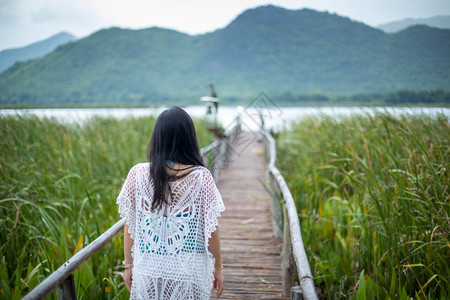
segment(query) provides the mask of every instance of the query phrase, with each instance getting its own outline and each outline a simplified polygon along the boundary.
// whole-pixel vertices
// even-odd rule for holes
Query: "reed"
[[[278,161],[296,201],[304,240],[316,284],[320,286],[328,299],[354,298],[359,299],[448,299],[450,248],[448,237],[450,231],[449,200],[450,127],[446,116],[429,117],[405,115],[398,117],[385,113],[375,113],[341,118],[323,116],[311,117],[295,123],[290,130],[281,133],[278,143],[279,147]]]
[[[62,123],[55,119],[39,118],[33,115],[0,116],[0,213],[1,262],[0,267],[0,299],[19,299],[84,246],[91,242],[119,219],[115,201],[128,171],[135,163],[145,161],[147,147],[155,121],[153,117],[119,119],[99,117],[94,117],[82,123]],[[88,260],[74,273],[78,299],[127,299],[128,295],[121,278],[121,260],[123,256],[122,235]],[[206,120],[197,120],[196,125],[200,147],[212,142],[212,137],[204,127]],[[50,298],[56,298],[54,292]]]

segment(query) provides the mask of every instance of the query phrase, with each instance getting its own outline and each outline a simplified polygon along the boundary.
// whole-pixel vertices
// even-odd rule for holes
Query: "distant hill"
[[[42,58],[17,64],[0,75],[0,104],[31,105],[51,105],[108,104],[121,105],[159,103],[191,103],[207,92],[207,83],[214,82],[220,97],[229,101],[236,99],[250,99],[262,91],[272,96],[326,93],[333,94],[381,93],[399,90],[424,90],[437,89],[450,90],[450,31],[423,26],[415,26],[394,34],[387,34],[382,31],[337,15],[307,9],[291,10],[273,6],[265,6],[245,11],[226,27],[206,34],[192,36],[172,30],[157,28],[135,30],[112,28],[99,31],[86,38],[64,45]]]
[[[400,31],[412,26],[419,25],[426,25],[432,27],[444,29],[450,29],[450,16],[437,16],[429,18],[423,18],[419,19],[409,18],[397,21],[386,23],[378,26],[378,28],[386,32],[391,33]]]
[[[25,61],[43,56],[54,50],[57,47],[68,42],[76,40],[74,36],[66,32],[61,32],[46,39],[42,41],[37,42],[24,47],[11,49],[7,49],[0,52],[0,72],[4,71],[15,63],[21,61]]]

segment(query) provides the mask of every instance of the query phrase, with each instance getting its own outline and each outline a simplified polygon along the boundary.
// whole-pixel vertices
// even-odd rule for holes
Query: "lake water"
[[[219,107],[218,120],[225,128],[231,127],[236,117],[240,114],[244,130],[254,130],[259,128],[260,124],[259,112],[264,116],[266,128],[270,128],[277,130],[288,127],[290,122],[309,116],[325,115],[339,117],[355,114],[373,114],[376,112],[387,112],[396,115],[400,115],[407,114],[411,115],[424,114],[434,116],[440,114],[450,118],[450,108],[438,107],[415,107],[411,108],[401,107],[380,107],[376,108],[360,107],[254,107],[240,108],[228,106]],[[82,122],[94,116],[107,116],[117,118],[136,117],[152,115],[157,116],[166,108],[78,108],[68,109],[62,108],[60,109],[0,109],[0,115],[22,114],[34,114],[40,117],[53,117],[62,122]],[[205,117],[206,113],[206,106],[188,106],[184,108],[193,118]]]

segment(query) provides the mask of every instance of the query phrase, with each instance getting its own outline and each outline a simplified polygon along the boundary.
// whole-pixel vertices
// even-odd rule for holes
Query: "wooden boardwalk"
[[[226,299],[290,299],[281,297],[282,284],[281,253],[281,239],[275,239],[273,235],[270,207],[270,196],[263,186],[265,182],[265,164],[263,144],[257,142],[254,133],[242,133],[238,140],[242,146],[231,152],[228,168],[222,170],[218,186],[224,201],[226,209],[219,221],[221,235],[222,259],[224,267],[225,285],[224,293],[221,298]]]

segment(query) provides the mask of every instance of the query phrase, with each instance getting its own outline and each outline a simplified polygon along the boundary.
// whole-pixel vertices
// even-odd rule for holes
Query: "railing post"
[[[283,236],[282,223],[283,225],[281,206],[281,196],[280,198],[281,193],[279,189],[276,181],[270,171],[267,168],[266,175],[268,186],[270,189],[269,193],[271,200],[271,205],[272,225],[275,238],[280,238]]]
[[[218,146],[213,149],[212,152],[212,171],[214,179],[217,182],[219,180],[220,172],[220,162],[218,161],[220,154],[221,145],[222,141],[220,139],[216,139],[218,142]]]
[[[74,279],[74,276],[75,275],[71,274],[58,286],[57,291],[57,299],[60,300],[75,300],[77,299]]]
[[[290,299],[293,300],[303,300],[303,295],[302,290],[300,286],[295,286],[291,288]]]
[[[220,160],[220,169],[223,169],[225,166],[227,158],[227,144],[226,139],[222,139],[221,141],[220,148],[221,153]]]
[[[283,274],[282,279],[282,288],[283,296],[289,296],[291,293],[291,289],[295,284],[296,273],[295,270],[296,269],[295,262],[293,256],[292,246],[290,234],[290,224],[287,211],[286,206],[284,206],[283,238],[282,255],[282,270]]]
[[[300,285],[297,285],[291,288],[290,300],[302,300],[307,299],[306,295],[305,297],[302,288]],[[320,300],[321,295],[321,291],[320,289],[316,287],[315,290],[316,295]]]

